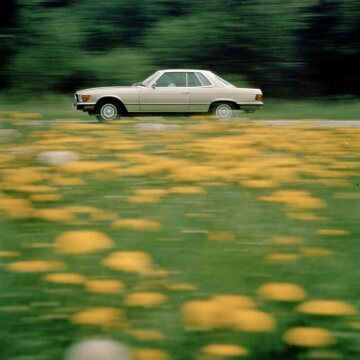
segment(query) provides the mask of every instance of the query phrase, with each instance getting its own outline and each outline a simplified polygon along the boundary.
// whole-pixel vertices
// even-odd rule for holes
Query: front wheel
[[[225,120],[229,120],[232,118],[234,111],[234,109],[232,105],[228,103],[219,103],[221,104],[217,104],[214,108],[214,113],[217,119],[224,121]]]
[[[110,121],[120,117],[121,115],[120,110],[115,102],[107,101],[99,105],[98,111],[96,116],[97,120],[101,121],[102,122],[106,121]]]

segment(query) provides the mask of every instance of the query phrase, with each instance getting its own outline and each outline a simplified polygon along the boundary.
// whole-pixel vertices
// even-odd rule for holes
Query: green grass
[[[360,102],[354,99],[344,100],[339,99],[335,100],[291,100],[269,99],[265,98],[264,108],[254,113],[248,114],[240,114],[240,118],[245,118],[250,120],[295,119],[319,119],[342,120],[358,120],[360,111]],[[0,99],[0,111],[11,111],[38,112],[42,113],[44,118],[49,119],[54,119],[68,117],[87,120],[90,117],[85,113],[72,109],[71,105],[73,100],[71,94],[67,97],[60,95],[59,96],[43,97],[36,99],[27,99],[19,101],[13,97]]]
[[[0,243],[0,349],[4,360],[61,360],[66,348],[75,341],[90,337],[108,337],[124,342],[133,348],[156,348],[166,352],[175,360],[197,360],[203,346],[214,343],[237,344],[249,349],[248,359],[308,359],[312,354],[305,348],[291,346],[283,341],[283,334],[292,327],[301,326],[321,327],[329,330],[337,342],[325,348],[329,357],[339,355],[346,359],[356,359],[360,353],[360,341],[356,327],[359,323],[359,316],[311,316],[298,313],[295,308],[301,301],[285,304],[267,300],[258,294],[260,285],[273,282],[289,282],[304,287],[308,299],[339,300],[359,308],[358,285],[358,252],[360,200],[359,189],[359,128],[294,127],[276,128],[247,123],[171,118],[180,127],[167,131],[140,131],[134,119],[105,125],[38,122],[4,117],[0,122]],[[183,325],[181,308],[191,300],[207,300],[214,296],[225,294],[248,296],[255,302],[258,309],[271,315],[276,322],[276,328],[264,333],[237,331],[230,326],[202,331],[190,331]],[[56,284],[44,281],[40,272],[11,271],[11,263],[34,260],[61,261],[66,265],[66,272],[78,273],[89,279],[118,279],[127,285],[123,293],[107,295],[86,292],[83,285]],[[95,230],[106,234],[113,240],[113,247],[88,254],[60,254],[54,246],[57,237],[64,232],[73,230]],[[165,274],[142,275],[113,270],[100,263],[114,251],[141,251],[152,257],[155,270],[166,270]],[[73,315],[89,307],[109,307],[122,311],[126,320],[126,326],[117,328],[76,324],[71,320]],[[114,217],[92,218],[90,213],[72,212],[75,218],[71,221],[45,219],[38,211],[42,209],[65,209],[71,213],[71,206],[92,206]],[[39,161],[38,154],[50,150],[74,151],[85,164],[80,163],[73,169],[54,166]],[[160,306],[131,308],[123,305],[127,295],[140,291],[154,291],[167,295],[168,301]],[[135,230],[115,227],[114,220],[129,219],[153,219],[161,224],[161,229],[156,231]],[[60,194],[63,199],[53,202],[35,202],[27,185],[49,186],[48,193]],[[165,335],[166,340],[150,341],[136,339],[129,333],[129,329],[159,330]],[[140,189],[159,189],[167,191],[163,196],[133,200],[134,194]],[[13,198],[24,199],[31,209],[24,219],[15,215],[21,206],[10,206]],[[82,179],[84,183],[77,185],[57,185],[55,180],[58,176]],[[195,186],[204,192],[192,195],[178,194],[171,188]],[[195,286],[191,291],[171,291],[167,285],[185,283]],[[280,236],[300,238],[300,243],[277,244],[273,239]],[[280,191],[296,191],[281,200],[264,200]],[[344,235],[321,235],[321,229],[344,230]],[[296,258],[272,261],[274,254],[290,254]],[[22,111],[39,111],[37,106],[28,107],[22,104]],[[20,256],[6,257],[1,253],[14,250]],[[91,164],[104,164],[104,170],[91,170]],[[71,110],[59,111],[53,118],[66,116]],[[266,180],[262,188],[253,187],[257,180]],[[301,219],[301,215],[313,216],[312,220]],[[291,109],[282,104],[284,115]],[[51,111],[42,109],[45,118]],[[115,163],[114,167],[105,167],[108,162]],[[16,130],[2,134],[1,130]],[[158,120],[166,124],[168,119]]]

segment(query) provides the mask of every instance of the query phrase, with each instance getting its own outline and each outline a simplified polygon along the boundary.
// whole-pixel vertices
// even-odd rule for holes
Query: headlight
[[[81,100],[82,102],[86,102],[90,99],[90,95],[81,95]]]

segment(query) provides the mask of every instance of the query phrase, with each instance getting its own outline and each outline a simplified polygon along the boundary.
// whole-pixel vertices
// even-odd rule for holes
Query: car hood
[[[87,95],[96,93],[111,92],[118,90],[128,90],[132,89],[133,90],[137,88],[133,86],[111,86],[109,87],[100,87],[83,89],[75,92],[80,95],[84,95],[87,94]]]

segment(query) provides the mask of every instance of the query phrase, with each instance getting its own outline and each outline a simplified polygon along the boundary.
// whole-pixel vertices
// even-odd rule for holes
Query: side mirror
[[[157,82],[153,83],[151,87],[154,89],[156,88],[156,83]]]

